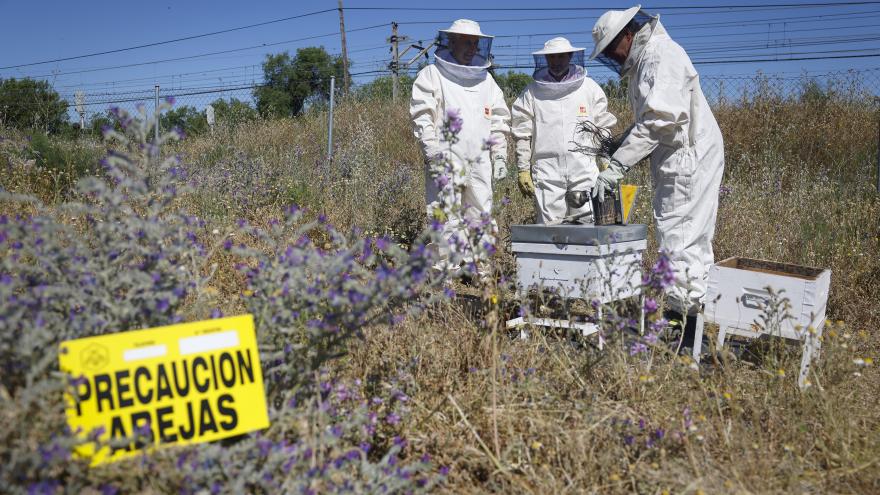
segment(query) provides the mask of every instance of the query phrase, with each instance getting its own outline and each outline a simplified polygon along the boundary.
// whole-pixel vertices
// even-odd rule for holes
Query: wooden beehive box
[[[778,331],[781,337],[802,340],[806,331],[811,327],[819,334],[825,321],[827,300],[829,294],[831,271],[827,270],[769,261],[737,257],[732,257],[715,264],[709,269],[705,313],[706,319],[726,329],[727,334],[750,336]],[[778,299],[787,299],[790,305],[786,312],[791,317],[774,319],[778,324],[772,328],[764,328],[772,291]]]

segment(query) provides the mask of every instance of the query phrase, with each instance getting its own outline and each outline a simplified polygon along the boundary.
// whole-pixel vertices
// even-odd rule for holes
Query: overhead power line
[[[785,29],[778,32],[767,32],[768,36],[787,36],[780,40],[771,39],[766,43],[761,40],[739,40],[741,44],[731,44],[727,41],[718,42],[716,49],[711,46],[717,43],[709,42],[685,45],[689,52],[720,60],[728,53],[745,50],[777,50],[781,52],[795,46],[805,46],[815,44],[853,43],[872,41],[878,38],[856,39],[788,38],[788,33],[812,30],[808,29]],[[684,10],[694,10],[696,14],[717,15],[716,9],[727,9],[744,14],[762,9],[876,6],[880,1],[851,1],[847,2],[780,3],[742,5],[701,5],[645,6],[646,10],[661,9],[678,11],[677,15],[685,14]],[[849,18],[862,16],[863,21],[871,21],[880,10],[868,10],[860,12],[849,12],[818,15],[797,16],[703,23],[685,24],[681,26],[667,26],[672,30],[707,29],[711,26],[751,26],[770,25],[771,21],[778,20],[786,24],[798,22],[814,22],[819,19],[831,21],[844,21]],[[79,69],[70,71],[23,77],[47,78],[180,61],[221,55],[314,39],[340,35],[335,31],[330,33],[271,43],[267,43],[200,54],[105,67]],[[223,30],[149,44],[54,60],[59,61],[129,50],[201,37],[283,21],[338,10],[334,8]],[[853,52],[864,52],[870,49],[855,50],[838,50],[833,53],[845,53],[846,57],[813,58],[818,52],[783,53],[775,54],[753,53],[750,60],[764,61],[764,57],[775,57],[771,61],[799,60],[794,58],[778,59],[802,53],[809,55],[803,60],[814,60],[838,58],[857,58]],[[468,8],[458,9],[438,7],[349,7],[348,10],[440,11],[498,11],[498,8]],[[206,74],[203,78],[186,80],[190,87],[193,82],[217,80],[221,78],[207,77],[206,72],[218,72],[224,69],[211,70],[140,78],[126,81],[149,80],[158,82],[158,78],[177,77],[190,74]],[[597,11],[607,9],[603,7],[549,7],[545,8],[521,8],[503,9],[511,11]],[[488,19],[480,22],[518,22],[523,21],[589,19],[593,16],[577,17],[541,17],[530,19]],[[502,34],[497,38],[518,38],[564,34],[569,33],[540,33]],[[757,36],[765,33],[738,32],[718,35],[720,40],[730,36]],[[240,73],[223,76],[223,81],[237,82],[248,77]],[[367,48],[349,50],[350,54],[388,48],[385,44]],[[387,23],[347,31],[352,32],[387,27]],[[432,21],[403,21],[399,24],[440,24]],[[678,36],[673,35],[674,39],[704,38],[708,35]],[[44,61],[16,66],[0,67],[0,69],[14,68],[40,64]],[[109,81],[99,84],[109,84],[115,86],[122,81]],[[64,86],[75,88],[88,87],[88,84]],[[815,31],[830,30],[839,28],[819,27]],[[171,81],[173,86],[182,85],[183,81]],[[591,31],[576,31],[569,34],[585,34]],[[377,61],[370,60],[356,64],[369,64]],[[364,76],[375,72],[364,72],[357,75]],[[868,27],[859,25],[846,28]],[[730,54],[733,58],[739,55]],[[799,19],[814,19],[809,21]]]
[[[204,57],[256,49],[321,38],[340,35],[338,31],[330,33],[270,43],[264,43],[257,45],[232,49],[210,52],[194,55],[142,62],[112,66],[61,72],[39,75],[26,76],[33,78],[54,77],[62,75],[70,75],[133,67],[201,58]],[[348,30],[349,33],[387,27],[387,23]]]
[[[787,23],[810,22],[817,20],[838,20],[850,17],[858,17],[863,15],[880,13],[880,10],[868,10],[852,12],[828,14],[818,14],[803,16],[792,16],[769,18],[745,21],[726,21],[702,22],[697,25],[685,26],[678,26],[664,22],[667,28],[684,29],[700,29],[718,26],[735,26],[769,24],[773,20]],[[480,23],[525,22],[558,21],[563,21],[597,19],[595,15],[587,16],[541,17],[523,17],[499,19],[473,19]],[[451,19],[431,20],[399,21],[398,25],[423,25],[430,24],[437,25],[450,23]]]
[[[646,11],[657,10],[739,10],[777,8],[803,8],[878,5],[880,1],[844,1],[846,2],[779,3],[744,5],[740,4],[724,5],[691,5],[687,6],[663,5],[647,5],[643,7]],[[497,8],[466,7],[462,8],[444,7],[348,7],[347,10],[398,11],[497,11]],[[528,8],[524,7],[514,8],[504,8],[505,11],[603,11],[620,9],[620,5],[615,6],[591,7],[540,7]]]
[[[179,42],[223,34],[267,25],[286,21],[308,17],[329,12],[333,12],[337,9],[325,9],[323,10],[310,12],[293,16],[242,26],[211,32],[188,36],[162,41],[128,47],[85,54],[54,59],[2,67],[0,69],[6,69],[19,68],[37,65],[80,59],[134,50]]]
[[[826,56],[783,57],[744,59],[692,59],[693,65],[737,64],[769,62],[785,62],[815,60],[851,59],[866,58],[876,58],[880,57],[880,53],[874,54],[865,54]],[[499,70],[516,69],[534,69],[534,65],[505,65],[501,64],[494,67]],[[601,68],[605,67],[597,63],[594,67]]]
[[[719,60],[695,60],[692,62],[696,65],[731,64],[768,62],[787,62],[796,61],[819,60],[847,59],[868,58],[875,58],[880,57],[880,53],[874,54],[863,54],[849,55],[827,56],[818,56],[814,57],[808,56],[802,57],[778,58],[770,58],[734,60],[729,59]]]
[[[324,9],[302,14],[226,29],[133,46],[78,55],[0,67],[0,70],[20,68],[80,59],[141,49],[218,35],[317,15],[334,11],[338,9]],[[648,8],[658,10],[695,10],[699,11],[714,10],[750,10],[774,8],[799,8],[845,6],[878,5],[880,1],[850,1],[848,2],[787,3],[755,5],[713,5],[669,6],[653,6]],[[349,7],[348,10],[383,10],[406,11],[493,11],[497,8],[454,8],[432,7]],[[507,8],[508,11],[599,11],[609,10],[614,7],[546,7],[542,8]],[[499,22],[503,21],[518,22],[520,19],[494,19],[481,22]],[[408,24],[425,23],[432,21],[408,22]],[[560,18],[533,19],[536,20],[552,20]]]

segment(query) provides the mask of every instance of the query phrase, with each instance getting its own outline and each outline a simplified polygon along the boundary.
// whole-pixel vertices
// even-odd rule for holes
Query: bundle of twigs
[[[601,127],[590,121],[583,121],[577,125],[577,133],[581,135],[585,135],[589,138],[582,141],[590,144],[585,145],[572,141],[574,147],[571,151],[585,154],[591,156],[610,158],[619,147],[629,130],[617,135],[613,135],[610,129]]]

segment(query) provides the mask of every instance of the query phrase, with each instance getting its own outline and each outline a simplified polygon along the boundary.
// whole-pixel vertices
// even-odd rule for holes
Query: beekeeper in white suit
[[[608,111],[607,98],[599,85],[588,76],[584,64],[584,49],[574,47],[566,38],[558,37],[547,41],[542,49],[533,53],[535,64],[534,79],[514,103],[512,109],[512,133],[516,141],[516,152],[519,186],[524,193],[535,197],[538,212],[537,221],[544,224],[560,221],[567,216],[578,216],[581,223],[592,223],[591,203],[587,200],[599,173],[596,157],[573,151],[576,145],[595,147],[595,134],[579,133],[579,125],[587,121],[610,131],[617,119]],[[583,198],[579,201],[571,193],[566,200],[566,193],[584,191]]]
[[[434,63],[422,69],[413,84],[410,112],[414,127],[414,133],[421,145],[427,161],[443,156],[451,160],[464,170],[464,188],[461,198],[462,216],[475,217],[492,211],[492,178],[499,180],[507,176],[507,141],[510,113],[501,90],[489,73],[492,37],[482,33],[479,24],[471,20],[456,20],[448,29],[439,31]],[[457,110],[463,122],[456,144],[442,143],[440,130],[448,110]],[[429,218],[434,218],[439,189],[428,173],[426,168],[426,199]],[[463,217],[446,218],[443,235],[448,239],[456,232],[462,232]],[[441,254],[449,254],[448,246],[437,246]],[[485,149],[487,140],[492,143],[489,149]]]
[[[724,166],[723,137],[701,89],[698,74],[683,48],[670,38],[657,16],[649,16],[638,5],[625,11],[608,11],[596,23],[592,33],[595,47],[590,59],[597,58],[628,80],[629,99],[634,112],[634,125],[612,157],[610,167],[599,175],[595,192],[600,195],[617,184],[628,169],[649,155],[654,186],[653,212],[656,223],[659,247],[669,253],[676,275],[676,283],[666,291],[671,311],[665,315],[671,319],[686,320],[682,348],[693,346],[695,315],[700,310],[706,294],[708,268],[714,261],[712,245],[717,214],[719,190]]]

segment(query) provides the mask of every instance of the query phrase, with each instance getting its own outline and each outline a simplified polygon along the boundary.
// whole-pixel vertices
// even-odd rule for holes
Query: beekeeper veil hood
[[[592,35],[595,46],[589,60],[595,59],[615,72],[622,75],[637,61],[645,44],[652,34],[659,21],[659,15],[652,16],[641,9],[640,4],[624,11],[609,10],[599,18],[593,28]],[[606,50],[615,46],[624,31],[632,32],[634,36],[629,53],[625,61],[618,61],[608,55]]]
[[[566,38],[558,37],[547,41],[542,49],[532,53],[535,65],[533,77],[536,82],[537,96],[544,98],[557,98],[579,87],[586,75],[586,71],[584,67],[585,55],[584,48],[574,47]]]
[[[487,69],[491,66],[491,47],[493,37],[482,33],[478,22],[466,19],[460,19],[453,22],[451,26],[438,32],[437,41],[438,47],[435,52],[435,61],[439,69],[453,78],[464,81],[470,80],[475,81],[481,80],[485,77]]]

